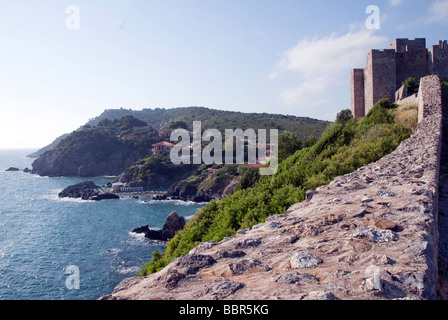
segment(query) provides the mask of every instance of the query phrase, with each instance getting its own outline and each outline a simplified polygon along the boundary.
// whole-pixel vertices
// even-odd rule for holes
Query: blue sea
[[[138,273],[142,265],[149,261],[154,250],[164,251],[167,243],[145,239],[142,235],[131,233],[134,228],[147,224],[152,228],[162,228],[167,217],[173,210],[188,220],[204,205],[177,201],[149,201],[142,198],[136,199],[126,198],[96,202],[91,201],[59,199],[57,194],[66,187],[83,181],[92,180],[100,186],[113,179],[104,177],[86,179],[74,177],[55,178],[43,177],[22,172],[5,172],[9,167],[30,168],[33,160],[25,157],[33,150],[0,150],[0,300],[93,300],[110,293],[119,282]]]

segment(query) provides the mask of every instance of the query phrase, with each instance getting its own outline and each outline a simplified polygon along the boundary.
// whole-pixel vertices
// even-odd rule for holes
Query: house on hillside
[[[169,156],[172,149],[175,145],[175,144],[168,142],[164,141],[152,145],[153,147],[152,151],[153,155],[160,155]]]

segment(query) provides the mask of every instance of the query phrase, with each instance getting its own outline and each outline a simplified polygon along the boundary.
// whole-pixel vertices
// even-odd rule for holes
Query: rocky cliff
[[[122,135],[133,130],[122,125],[123,119],[122,122],[118,122],[107,127],[101,126],[75,131],[61,141],[54,149],[47,151],[38,157],[32,164],[34,172],[42,176],[74,176],[89,177],[107,175],[117,175],[149,153],[152,145],[156,140],[154,132],[150,132],[142,136],[140,140],[127,140],[122,138]]]
[[[373,164],[367,165],[354,172],[337,178],[328,185],[307,193],[307,200],[292,206],[286,214],[269,217],[266,222],[238,232],[237,236],[226,238],[218,243],[212,242],[202,243],[185,256],[175,259],[163,270],[150,276],[129,278],[120,283],[112,294],[103,299],[339,299],[436,299],[438,286],[438,202],[439,170],[441,149],[442,109],[440,80],[436,75],[422,79],[419,96],[420,122],[416,133],[404,142],[392,153]]]

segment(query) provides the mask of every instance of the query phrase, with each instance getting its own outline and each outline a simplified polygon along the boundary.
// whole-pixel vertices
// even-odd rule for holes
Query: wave
[[[196,206],[194,205],[202,206],[208,204],[208,202],[195,202],[191,201],[175,200],[139,200],[138,202],[142,204],[158,204],[162,203],[171,204],[177,206]]]
[[[95,203],[95,201],[91,200],[84,200],[80,198],[59,198],[58,194],[49,194],[41,196],[41,199],[53,201],[62,202],[83,203]]]
[[[111,254],[118,254],[122,252],[123,250],[124,249],[117,248],[113,248],[106,251]]]
[[[140,240],[144,240],[145,238],[145,234],[143,233],[136,233],[131,231],[131,232],[128,233],[132,238]]]
[[[134,266],[132,267],[119,267],[117,268],[117,272],[120,274],[135,274],[139,272],[140,271],[140,267]]]

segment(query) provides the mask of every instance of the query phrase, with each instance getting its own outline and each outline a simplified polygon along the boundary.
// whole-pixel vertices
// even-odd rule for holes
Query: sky
[[[448,0],[340,0],[336,1],[260,0],[0,0],[0,149],[17,148],[40,148],[50,143],[60,135],[71,132],[102,113],[104,109],[123,108],[133,109],[202,106],[214,109],[292,115],[333,121],[339,111],[350,108],[350,69],[364,67],[367,53],[372,49],[384,49],[396,38],[427,38],[427,47],[448,38]],[[366,10],[373,5],[375,10]]]

